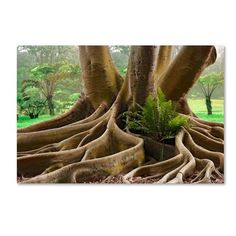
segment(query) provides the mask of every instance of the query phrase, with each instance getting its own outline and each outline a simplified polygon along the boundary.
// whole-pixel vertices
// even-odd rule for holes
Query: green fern
[[[150,136],[161,141],[165,139],[174,137],[179,129],[182,127],[188,127],[188,119],[185,117],[179,115],[175,110],[175,106],[173,102],[167,100],[163,92],[159,88],[157,98],[152,96],[148,96],[143,107],[139,106],[140,110],[135,112],[126,112],[122,115],[125,118],[126,128],[134,132],[142,133],[142,134]]]
[[[177,132],[180,127],[187,127],[185,128],[189,127],[188,119],[185,117],[177,115],[176,117],[170,120],[168,125],[170,130],[170,132],[175,133]]]

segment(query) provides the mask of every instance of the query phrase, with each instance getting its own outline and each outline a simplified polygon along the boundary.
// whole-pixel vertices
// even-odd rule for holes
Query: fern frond
[[[148,96],[143,107],[139,106],[140,110],[135,112],[126,112],[123,114],[125,118],[126,127],[131,130],[144,133],[145,134],[161,140],[174,137],[176,133],[182,126],[187,128],[188,124],[188,118],[181,116],[176,112],[175,108],[175,104],[171,101],[167,100],[163,92],[159,89],[157,98],[150,96]]]

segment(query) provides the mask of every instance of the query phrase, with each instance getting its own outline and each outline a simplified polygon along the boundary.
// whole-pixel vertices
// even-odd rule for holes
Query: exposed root
[[[68,182],[75,182],[77,183],[98,181],[106,178],[111,175],[114,176],[121,173],[126,173],[144,163],[144,157],[143,140],[133,136],[124,132],[116,125],[114,117],[111,114],[109,119],[104,119],[98,123],[87,131],[80,133],[84,136],[81,140],[76,148],[70,150],[28,155],[18,158],[18,174],[22,176],[37,176],[24,181],[27,183],[44,183],[57,182],[61,183]],[[60,146],[68,140],[78,138],[79,134],[73,136],[68,139],[63,141],[57,145]],[[40,149],[41,152],[46,149]],[[37,168],[29,168],[33,166]]]
[[[82,96],[69,111],[53,119],[35,124],[25,128],[21,128],[16,131],[19,133],[26,133],[44,130],[56,128],[64,126],[83,119],[93,113],[93,109],[87,97],[83,96]]]
[[[210,131],[210,133],[214,136],[223,140],[224,138],[224,129],[221,127],[219,127],[215,126],[217,127],[212,127]]]
[[[224,155],[223,153],[224,149],[223,142],[208,135],[208,131],[203,132],[202,128],[198,131],[192,128],[187,130],[183,129],[177,134],[175,144],[177,155],[170,159],[153,164],[136,168],[125,176],[125,180],[131,183],[196,183],[213,183],[216,179],[221,180],[223,179],[224,162]],[[196,175],[195,178],[191,176]]]
[[[192,138],[195,142],[197,144],[202,147],[211,151],[218,152],[224,152],[224,146],[223,142],[216,141],[210,137],[207,137],[199,132],[195,130],[190,128],[188,131]]]
[[[106,106],[102,105],[92,114],[83,120],[58,128],[38,132],[20,133],[18,137],[18,149],[17,170],[20,182],[27,183],[137,183],[217,183],[222,182],[224,169],[224,156],[223,125],[212,122],[203,122],[196,118],[190,117],[191,127],[187,129],[182,128],[175,137],[175,145],[171,145],[160,143],[148,137],[141,136],[136,134],[127,133],[121,130],[116,123],[116,119],[118,112],[115,105],[106,111]]]
[[[192,183],[212,183],[212,179],[217,179],[215,178],[222,179],[223,179],[223,175],[216,169],[214,164],[211,160],[205,159],[201,159],[203,160],[196,159],[197,165],[197,169],[198,173],[195,178],[190,181]]]
[[[223,139],[218,138],[214,136],[210,133],[210,131],[200,127],[192,127],[192,129],[197,131],[210,138],[214,140],[219,142],[224,143]]]
[[[89,130],[95,126],[109,115],[109,111],[102,116],[94,120],[86,122],[87,123],[79,123],[75,125],[71,126],[65,126],[48,130],[39,131],[37,132],[23,133],[19,133],[17,139],[18,137],[18,143],[17,147],[19,152],[26,151],[39,148],[49,144],[51,144],[59,142],[74,135],[84,131]]]
[[[132,141],[135,146],[112,155],[110,155],[90,160],[81,161],[61,168],[48,174],[38,176],[25,181],[27,183],[78,183],[98,181],[99,180],[104,179],[110,175],[114,176],[124,171],[128,171],[142,164],[144,160],[144,155],[142,146],[143,144],[143,140],[137,138],[133,139],[134,137],[129,137]]]
[[[54,152],[35,154],[25,156],[17,158],[17,169],[18,175],[20,175],[30,177],[38,175],[42,173],[51,166],[56,165],[54,164],[60,163],[64,166],[81,160],[85,152],[85,148],[83,146],[83,148],[64,151],[58,152]]]
[[[102,104],[89,116],[84,119],[80,120],[70,124],[68,125],[73,126],[79,124],[86,123],[94,120],[97,119],[106,113],[107,109],[107,105],[103,103],[104,104]]]
[[[219,127],[224,128],[224,123],[216,122],[212,122],[200,119],[196,117],[192,118],[192,119],[202,124],[209,125],[207,126],[214,127]]]
[[[184,139],[186,145],[191,152],[194,156],[200,159],[205,159],[206,157],[213,162],[217,169],[219,169],[222,173],[224,170],[224,154],[220,152],[218,152],[210,151],[196,144],[193,140],[187,130],[186,132],[186,136],[185,141]]]
[[[157,177],[161,178],[162,177],[169,172],[174,169],[180,166],[184,163],[186,164],[184,158],[182,154],[179,154],[169,160],[161,162],[155,164],[147,165],[137,168],[132,171],[125,176],[125,179],[129,180],[131,178],[137,177],[139,176],[145,179],[146,178],[147,179],[151,177],[155,178]]]
[[[43,153],[52,152],[56,152],[73,149],[76,148],[89,133],[89,131],[88,130],[72,136],[66,139],[65,139],[58,143],[49,144],[40,148],[28,151],[22,152],[18,152],[18,157],[33,154]]]

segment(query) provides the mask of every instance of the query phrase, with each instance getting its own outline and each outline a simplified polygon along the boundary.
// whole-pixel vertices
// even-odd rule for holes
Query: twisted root
[[[107,112],[105,108],[102,104],[96,111],[87,118],[58,128],[36,132],[24,133],[20,133],[18,137],[18,150],[17,167],[18,175],[23,177],[23,183],[89,183],[93,182],[102,183],[194,183],[216,183],[223,179],[224,165],[224,156],[223,125],[219,123],[202,121],[194,117],[190,117],[191,127],[187,129],[181,128],[175,138],[175,146],[160,143],[150,138],[125,132],[119,128],[116,122],[117,110],[114,105]]]
[[[214,180],[223,180],[224,164],[224,155],[223,129],[223,125],[219,123],[202,121],[194,117],[190,119],[192,126],[191,128],[187,129],[182,128],[176,136],[175,143],[175,149],[176,155],[173,157],[167,160],[144,166],[139,167],[131,171],[131,172],[124,176],[125,182],[140,183],[150,182],[153,183],[208,183],[217,182]]]
[[[106,178],[111,175],[114,176],[121,173],[125,173],[143,164],[144,160],[143,140],[126,133],[118,127],[112,114],[111,110],[103,116],[93,121],[89,121],[86,123],[74,125],[76,130],[82,130],[82,132],[58,143],[51,144],[36,150],[35,149],[33,154],[25,153],[21,152],[21,156],[17,158],[18,170],[18,174],[30,178],[24,183],[77,183],[98,181]],[[70,133],[74,134],[71,130],[71,126],[68,127]],[[66,150],[70,145],[73,149]],[[49,151],[52,146],[57,148]],[[62,128],[66,131],[66,126]],[[49,131],[41,131],[45,133]]]

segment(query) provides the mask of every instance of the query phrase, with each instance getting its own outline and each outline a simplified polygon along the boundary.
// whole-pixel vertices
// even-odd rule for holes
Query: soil
[[[160,180],[160,178],[158,177],[146,179],[147,178],[138,177],[134,177],[130,179],[127,181],[125,181],[122,175],[117,175],[119,176],[111,176],[107,178],[104,180],[93,182],[85,183],[88,184],[157,184],[158,180]],[[211,179],[211,183],[216,184],[223,184],[224,182],[224,175],[223,178],[219,178],[214,176]],[[195,178],[197,176],[198,172],[194,172],[194,174],[190,177],[183,182],[187,184],[192,182],[190,181]],[[27,178],[21,177],[17,177],[17,183],[19,183],[26,179]]]

